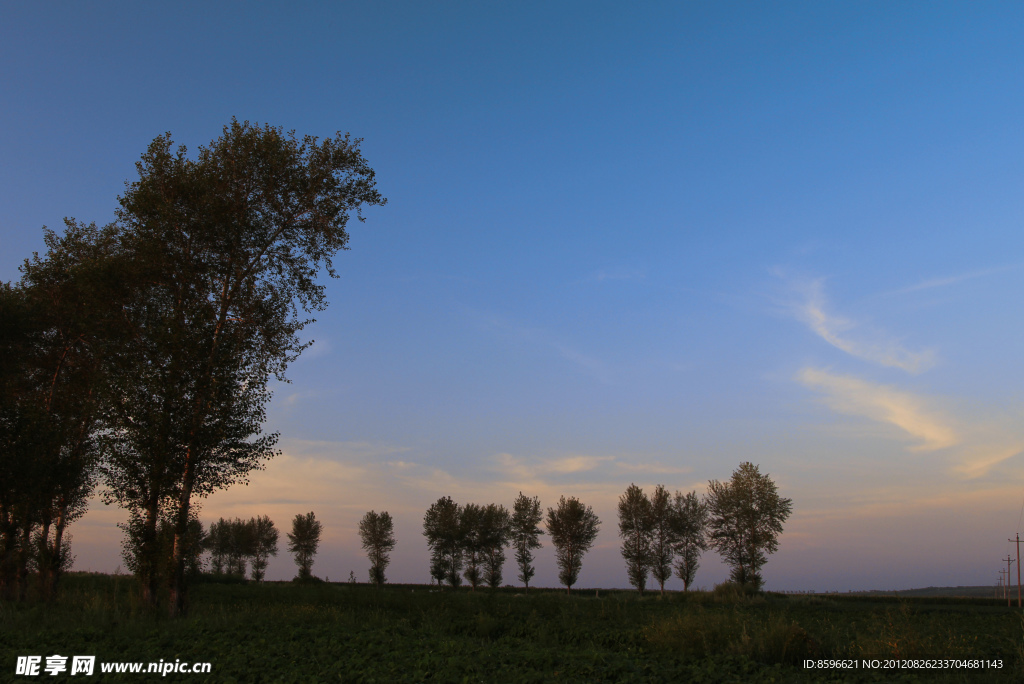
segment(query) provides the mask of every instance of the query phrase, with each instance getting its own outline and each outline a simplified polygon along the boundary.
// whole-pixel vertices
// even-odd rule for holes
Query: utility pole
[[[1018,582],[1018,608],[1022,608],[1021,593],[1021,581],[1020,558],[1020,542],[1019,533],[1017,533],[1016,540],[1008,539],[1011,542],[1016,541],[1017,556],[1017,560],[1016,560],[1018,568],[1017,576]]]
[[[1006,578],[1007,578],[1005,587],[1006,589],[1006,595],[1008,607],[1012,606],[1011,605],[1009,590],[1010,574],[1010,565],[1014,562],[1009,553],[1005,559],[1007,563]]]
[[[1001,569],[998,571],[999,575],[998,589],[1002,589],[1004,594],[1003,598],[1007,597],[1006,596],[1006,585],[1004,582],[1004,576],[1007,572],[1007,570]],[[997,594],[997,598],[999,598],[998,593]]]

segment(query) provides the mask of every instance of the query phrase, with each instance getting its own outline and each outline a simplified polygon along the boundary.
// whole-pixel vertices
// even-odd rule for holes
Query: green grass
[[[167,680],[230,682],[795,682],[807,681],[924,682],[1022,681],[1024,633],[1020,613],[996,601],[980,599],[897,599],[884,597],[743,595],[728,590],[639,596],[631,591],[582,591],[570,596],[555,590],[430,591],[428,587],[331,584],[198,584],[191,589],[189,615],[176,621],[149,612],[137,599],[132,578],[76,574],[67,576],[60,598],[53,604],[0,604],[0,681],[13,677],[16,655],[96,655],[98,661],[209,661],[213,666],[212,675],[169,674]],[[822,673],[802,669],[804,658],[860,658],[869,657],[1003,657],[1003,671],[888,672],[866,671]],[[107,676],[112,681],[151,681],[157,674]],[[100,674],[84,681],[103,681]],[[43,674],[38,680],[60,680]]]

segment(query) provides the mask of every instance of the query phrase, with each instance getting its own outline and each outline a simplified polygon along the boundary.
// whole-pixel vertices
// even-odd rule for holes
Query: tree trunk
[[[146,514],[137,562],[137,572],[142,585],[142,601],[154,609],[157,605],[158,593],[158,574],[159,552],[157,534],[157,527],[159,508],[159,504],[154,496],[146,503],[145,514]]]
[[[49,533],[51,525],[51,521],[49,511],[46,511],[43,516],[40,533],[39,546],[37,553],[39,554],[37,565],[38,569],[39,589],[40,597],[46,601],[51,597],[49,591],[55,558],[49,546]]]
[[[0,599],[9,599],[13,598],[12,586],[13,582],[13,572],[16,529],[11,519],[11,514],[7,506],[0,504]]]
[[[53,557],[54,561],[51,568],[50,583],[47,590],[51,597],[56,596],[57,588],[63,569],[65,560],[63,556],[63,535],[67,517],[66,502],[62,500],[62,503],[57,520],[55,524],[55,533]]]
[[[18,597],[21,602],[27,600],[28,592],[28,563],[31,546],[31,532],[33,525],[30,520],[26,520],[21,529],[21,546],[18,560],[17,575]]]
[[[170,577],[170,589],[169,612],[172,618],[183,615],[186,607],[186,590],[184,572],[186,539],[189,517],[191,491],[194,483],[194,447],[190,447],[186,460],[184,481],[181,493],[179,497],[175,523],[174,538]]]

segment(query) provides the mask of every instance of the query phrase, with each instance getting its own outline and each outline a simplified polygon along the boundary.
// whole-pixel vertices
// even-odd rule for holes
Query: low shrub
[[[656,622],[646,631],[647,638],[653,647],[692,657],[707,657],[720,654],[743,656],[762,663],[794,665],[819,653],[819,644],[803,627],[781,615],[770,615],[764,619],[732,611],[708,610],[699,607],[686,611],[670,619]]]

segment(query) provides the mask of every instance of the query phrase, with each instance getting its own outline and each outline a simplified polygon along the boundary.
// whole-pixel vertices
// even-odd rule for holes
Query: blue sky
[[[724,479],[745,459],[759,464],[794,501],[794,514],[765,573],[770,589],[850,589],[993,583],[1021,514],[1024,405],[1020,295],[1024,289],[1024,139],[1023,6],[1011,3],[647,3],[354,3],[6,4],[0,36],[0,280],[17,279],[17,264],[42,245],[40,226],[58,227],[64,216],[106,223],[147,142],[165,130],[192,150],[216,137],[232,116],[323,137],[346,130],[359,138],[388,203],[351,226],[351,249],[336,260],[342,277],[328,284],[330,307],[308,331],[317,343],[290,369],[291,384],[277,386],[267,428],[281,433],[284,454],[251,481],[204,501],[204,516],[270,514],[282,529],[296,513],[314,510],[329,530],[314,572],[337,579],[366,572],[354,529],[363,511],[387,508],[398,523],[398,545],[389,575],[396,581],[427,581],[427,550],[419,530],[424,509],[439,496],[509,505],[520,489],[552,506],[562,493],[594,505],[605,525],[579,580],[588,586],[624,586],[627,578],[617,550],[615,500],[630,483],[702,491],[709,479]],[[121,511],[99,506],[74,527],[79,568],[116,567]],[[710,552],[696,582],[709,587],[727,574]],[[557,584],[552,555],[543,551],[539,583]],[[291,578],[292,563],[284,553],[271,564],[270,577]]]

